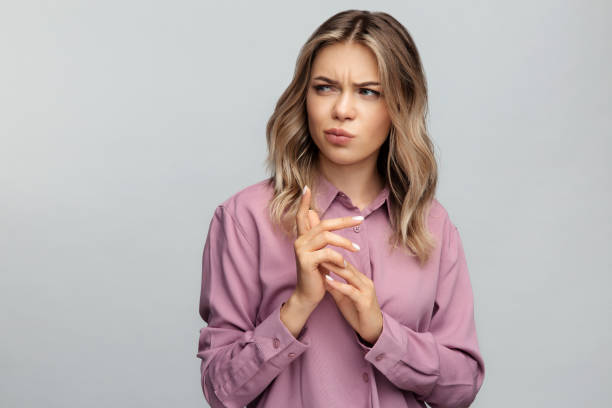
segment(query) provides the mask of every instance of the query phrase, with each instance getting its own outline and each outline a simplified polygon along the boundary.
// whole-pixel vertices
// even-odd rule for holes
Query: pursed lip
[[[343,129],[339,128],[330,128],[323,131],[326,133],[353,138],[355,137],[354,135],[347,131]]]

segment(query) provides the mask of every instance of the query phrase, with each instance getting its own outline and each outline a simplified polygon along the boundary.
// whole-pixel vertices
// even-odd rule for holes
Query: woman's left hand
[[[383,326],[383,320],[382,313],[377,300],[374,285],[372,281],[347,261],[347,268],[343,269],[330,263],[325,262],[321,264],[327,269],[342,277],[348,284],[343,283],[338,281],[325,279],[327,289],[334,299],[340,311],[346,320],[356,332],[360,335],[362,339],[369,343],[374,344],[382,332]]]
[[[323,262],[321,265],[344,279],[348,284],[337,281],[332,281],[325,279],[327,289],[334,299],[340,311],[346,320],[356,332],[360,335],[362,339],[369,343],[374,344],[382,332],[383,326],[383,317],[377,299],[373,282],[346,260],[346,268],[341,268],[334,264]],[[309,219],[312,227],[321,221],[315,211],[309,211]]]

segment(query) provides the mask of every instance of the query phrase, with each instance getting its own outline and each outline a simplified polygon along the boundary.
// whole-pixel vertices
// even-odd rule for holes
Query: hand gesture
[[[319,266],[325,261],[328,265],[337,265],[344,266],[345,262],[344,257],[338,252],[325,246],[332,244],[353,251],[359,250],[350,240],[330,231],[354,226],[362,223],[363,217],[347,217],[328,219],[321,221],[315,211],[309,209],[311,201],[311,190],[305,186],[300,205],[296,217],[298,236],[294,243],[294,248],[296,257],[297,283],[295,294],[305,304],[316,306],[324,296],[326,291],[323,274],[327,271]]]
[[[323,262],[322,266],[342,277],[348,284],[336,281],[326,274],[326,288],[330,293],[345,319],[358,334],[367,342],[372,344],[376,342],[382,331],[383,323],[382,313],[377,300],[373,281],[358,270],[349,262],[345,262],[345,267],[341,267],[336,263]],[[320,222],[316,213],[312,211],[311,220],[311,226],[316,229]]]

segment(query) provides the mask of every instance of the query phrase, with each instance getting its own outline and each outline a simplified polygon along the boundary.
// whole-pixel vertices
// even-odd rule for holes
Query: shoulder
[[[273,187],[270,183],[271,178],[267,178],[243,188],[224,200],[219,206],[227,211],[239,221],[249,216],[257,216],[266,208],[268,201],[272,198],[273,192]]]
[[[226,216],[229,215],[237,226],[246,236],[254,241],[257,241],[257,235],[264,229],[263,224],[268,222],[269,218],[268,213],[268,203],[272,197],[274,191],[271,182],[271,178],[266,178],[251,185],[244,187],[222,201],[217,207],[216,211],[222,211]]]
[[[452,220],[449,212],[445,206],[436,198],[433,198],[431,205],[428,220],[430,232],[435,236],[437,241],[442,245],[450,246],[457,229]]]
[[[449,213],[445,207],[437,198],[433,198],[430,206],[428,218],[430,223],[431,224],[443,226],[441,225],[451,222]]]

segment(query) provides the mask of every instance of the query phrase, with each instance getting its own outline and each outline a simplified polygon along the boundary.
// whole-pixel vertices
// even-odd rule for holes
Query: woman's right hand
[[[345,248],[354,252],[358,250],[350,240],[330,231],[358,225],[363,221],[363,217],[344,217],[328,219],[321,221],[315,211],[310,210],[311,198],[311,189],[305,187],[296,217],[298,236],[294,243],[297,272],[297,285],[294,293],[303,305],[307,305],[313,308],[321,301],[326,291],[324,280],[324,274],[328,272],[320,264],[324,262],[335,264],[342,268],[345,267],[344,258],[340,253],[330,248],[324,248],[329,244]]]

